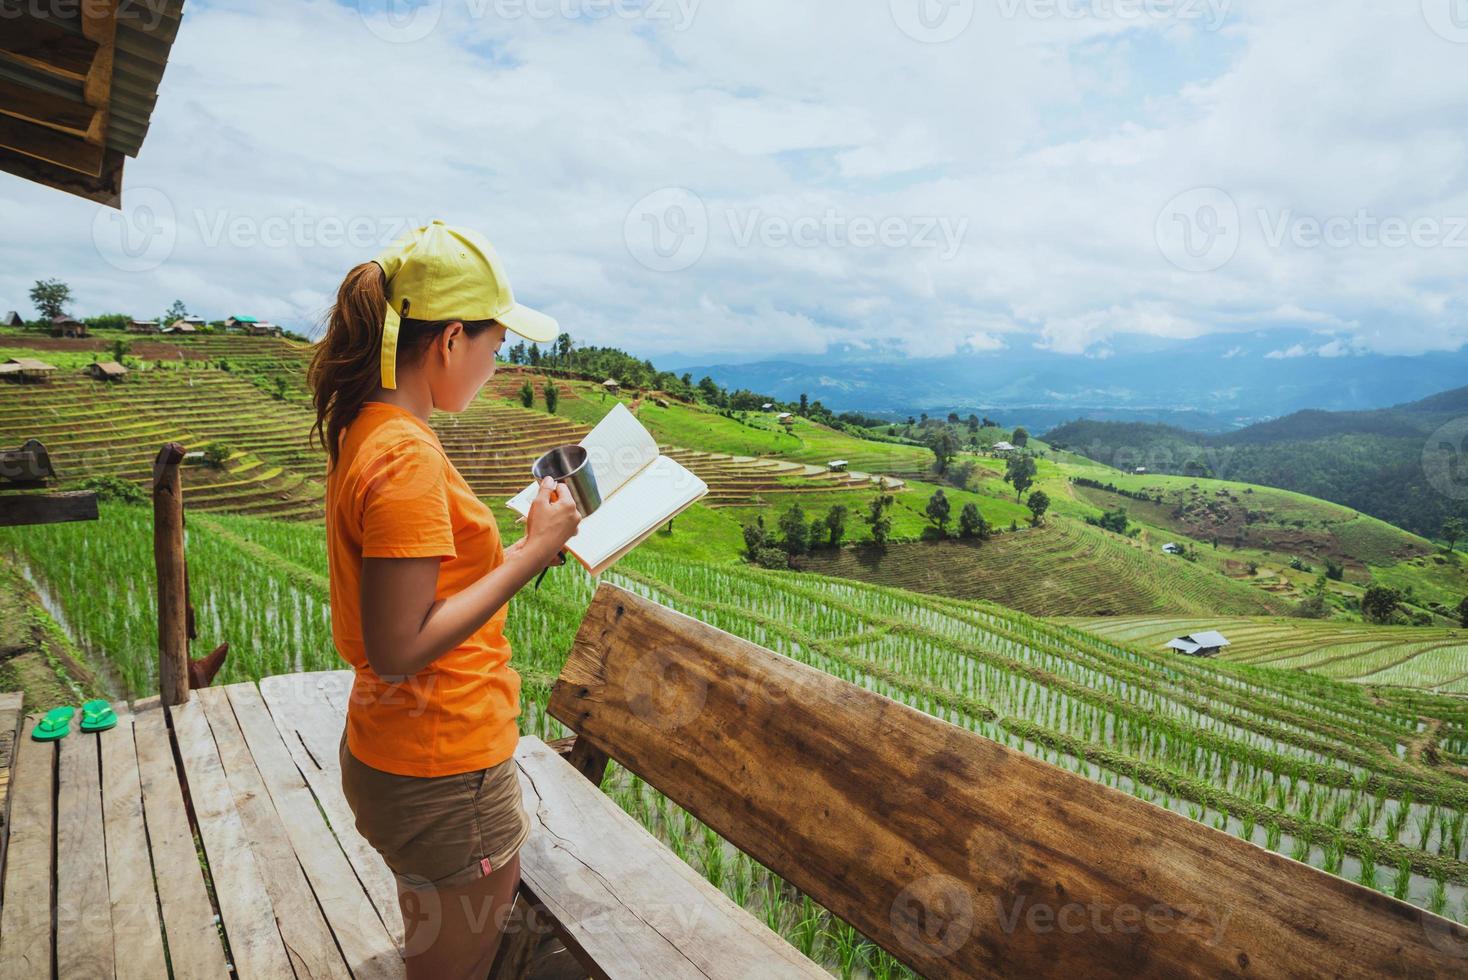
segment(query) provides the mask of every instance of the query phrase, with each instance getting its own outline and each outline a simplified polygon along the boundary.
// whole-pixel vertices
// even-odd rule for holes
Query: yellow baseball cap
[[[500,259],[491,244],[481,234],[436,220],[407,234],[374,259],[385,273],[387,302],[381,353],[382,387],[394,390],[397,341],[402,317],[424,320],[495,320],[525,339],[540,343],[554,340],[560,330],[556,319],[516,302]]]

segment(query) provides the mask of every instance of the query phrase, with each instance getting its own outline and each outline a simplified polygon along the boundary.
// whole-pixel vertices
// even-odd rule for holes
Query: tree
[[[972,501],[965,504],[960,513],[959,520],[959,534],[961,538],[970,538],[987,539],[990,533],[988,524],[976,504]]]
[[[1326,559],[1326,568],[1324,574],[1327,579],[1335,581],[1342,581],[1344,577],[1344,568],[1342,564],[1330,559]]]
[[[1017,427],[1013,432],[1010,441],[1016,446],[1022,448],[1026,447],[1029,439],[1029,434],[1026,428],[1022,427]]]
[[[1443,522],[1441,533],[1448,543],[1448,550],[1451,554],[1454,549],[1457,541],[1463,539],[1468,530],[1462,518],[1456,517],[1450,517]]]
[[[121,338],[115,338],[111,346],[112,360],[121,363],[124,357],[130,350],[130,344],[125,340]]]
[[[809,411],[809,403],[807,393],[801,392],[799,399],[799,408],[798,412],[802,417],[806,416]]]
[[[1006,465],[1005,482],[1012,484],[1016,490],[1016,501],[1020,500],[1024,493],[1033,484],[1037,469],[1034,458],[1026,454],[1014,454],[1009,457]]]
[[[162,325],[167,325],[189,316],[186,306],[182,301],[177,298],[163,315]]]
[[[552,381],[548,381],[544,384],[543,391],[547,412],[554,414],[558,403],[558,390]]]
[[[523,384],[519,393],[522,404],[527,409],[533,407],[534,401],[534,390],[531,382],[527,379]]]
[[[1395,588],[1379,585],[1371,585],[1361,598],[1361,608],[1364,615],[1370,622],[1387,623],[1400,606],[1403,599],[1402,593]]]
[[[541,352],[538,344],[531,344],[528,348],[528,363],[532,366],[539,366],[541,359]]]
[[[1043,523],[1045,513],[1050,505],[1050,497],[1042,490],[1037,490],[1030,494],[1027,503],[1032,515],[1032,524],[1037,526]]]
[[[756,560],[759,552],[771,546],[768,530],[765,528],[763,516],[758,515],[755,524],[744,524],[742,530],[747,556],[751,561]]]
[[[830,508],[825,517],[824,521],[828,535],[829,546],[833,548],[839,548],[845,533],[846,523],[849,512],[848,508],[842,504],[835,504]]]
[[[789,555],[805,554],[809,549],[809,532],[804,513],[799,504],[793,504],[780,516],[778,524],[781,534],[780,547]]]
[[[1460,603],[1457,608],[1457,613],[1460,619],[1460,623],[1464,628],[1468,628],[1468,597],[1465,597]]]
[[[934,469],[941,474],[946,472],[949,462],[958,450],[957,442],[950,430],[944,428],[933,431],[925,441],[935,456]]]
[[[37,280],[29,293],[30,299],[43,319],[50,320],[65,313],[65,307],[73,301],[69,286],[59,279]]]
[[[941,488],[934,491],[927,503],[925,511],[926,516],[937,526],[940,534],[946,536],[946,525],[951,517],[951,505]]]
[[[882,493],[872,499],[868,506],[867,513],[864,518],[871,530],[873,542],[877,547],[884,547],[891,529],[891,518],[886,515],[887,510],[893,502],[893,498],[890,494]]]

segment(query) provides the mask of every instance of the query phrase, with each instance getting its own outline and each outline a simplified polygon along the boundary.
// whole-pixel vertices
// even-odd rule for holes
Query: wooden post
[[[178,466],[184,455],[184,447],[178,443],[168,443],[162,447],[155,461],[153,473],[154,549],[158,599],[159,683],[161,700],[164,705],[179,705],[189,699],[188,652],[182,491]]]

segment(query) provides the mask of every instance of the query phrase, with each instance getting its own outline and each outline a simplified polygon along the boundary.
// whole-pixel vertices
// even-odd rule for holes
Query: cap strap
[[[385,389],[396,389],[395,371],[397,346],[401,323],[399,315],[389,305],[386,310],[383,326],[380,360],[381,386]]]

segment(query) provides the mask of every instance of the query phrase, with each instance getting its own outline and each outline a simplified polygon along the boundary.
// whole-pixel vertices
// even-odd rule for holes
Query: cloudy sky
[[[434,0],[426,1],[189,0],[143,154],[128,165],[122,214],[0,174],[0,309],[27,309],[31,281],[56,275],[72,283],[78,315],[115,311],[156,315],[177,297],[206,318],[252,313],[312,333],[347,268],[370,258],[404,229],[437,217],[482,229],[503,254],[519,299],[553,313],[579,341],[709,359],[819,352],[834,344],[895,348],[916,357],[1030,346],[1100,357],[1127,334],[1183,338],[1222,332],[1281,331],[1280,357],[1451,351],[1468,339],[1468,0]]]

